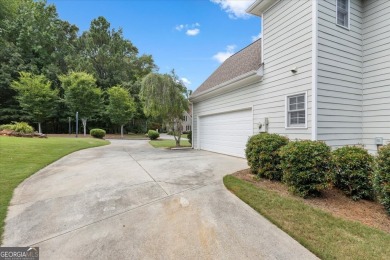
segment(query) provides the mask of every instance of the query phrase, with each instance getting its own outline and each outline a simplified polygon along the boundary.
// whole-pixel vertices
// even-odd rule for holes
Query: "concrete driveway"
[[[112,140],[112,145],[80,151],[67,156],[45,168],[22,183],[15,191],[6,221],[3,246],[39,246],[41,259],[315,259],[313,255],[299,244],[225,189],[222,182],[222,176],[247,167],[246,160],[203,151],[187,150],[173,151],[153,148],[145,141],[132,141]]]

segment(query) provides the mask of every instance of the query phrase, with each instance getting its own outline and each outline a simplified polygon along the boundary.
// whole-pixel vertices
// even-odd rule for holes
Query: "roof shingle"
[[[230,80],[245,74],[251,71],[258,70],[260,67],[262,62],[261,59],[261,39],[259,39],[238,52],[231,56],[220,65],[194,92],[191,96],[196,96],[201,93]]]

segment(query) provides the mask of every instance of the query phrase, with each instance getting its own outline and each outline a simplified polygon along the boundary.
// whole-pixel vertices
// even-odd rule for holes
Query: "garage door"
[[[199,120],[200,129],[199,134],[200,136],[199,141],[200,149],[205,150],[241,157],[245,157],[245,146],[248,139],[253,133],[252,110],[243,110],[200,117]]]

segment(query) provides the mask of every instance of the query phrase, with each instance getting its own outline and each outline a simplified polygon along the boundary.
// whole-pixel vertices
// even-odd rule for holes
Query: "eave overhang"
[[[249,7],[246,10],[247,13],[258,16],[261,16],[264,11],[268,9],[273,3],[277,1],[278,0],[257,0]]]
[[[189,99],[191,103],[195,103],[214,97],[235,89],[238,89],[260,81],[263,75],[263,67],[261,67],[257,70],[253,70],[230,80],[213,87],[194,96],[190,96]]]

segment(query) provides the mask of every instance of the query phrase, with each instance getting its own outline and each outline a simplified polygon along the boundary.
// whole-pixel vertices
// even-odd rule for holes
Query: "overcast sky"
[[[124,33],[124,37],[132,42],[139,50],[141,54],[151,54],[154,58],[156,65],[160,68],[159,72],[164,73],[174,69],[178,75],[186,84],[188,88],[194,90],[228,57],[251,43],[259,37],[261,30],[260,17],[245,14],[245,9],[255,0],[48,0],[48,3],[53,3],[57,8],[60,18],[78,26],[81,32],[89,28],[91,20],[99,16],[103,16],[111,23],[111,27],[117,29],[121,27]]]

